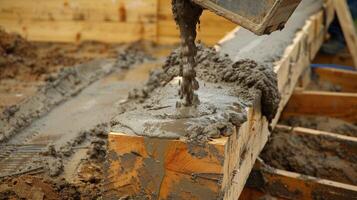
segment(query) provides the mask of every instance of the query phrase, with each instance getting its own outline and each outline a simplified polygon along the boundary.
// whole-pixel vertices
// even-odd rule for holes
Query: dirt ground
[[[357,127],[356,125],[339,119],[326,117],[322,116],[293,116],[295,117],[290,117],[286,119],[282,119],[280,123],[294,127],[302,127],[319,130],[328,132],[337,133],[343,135],[357,137]]]
[[[268,164],[273,167],[316,177],[318,178],[322,178],[349,184],[356,185],[357,183],[357,157],[352,153],[344,149],[340,148],[339,143],[326,137],[314,136],[310,136],[294,134],[289,131],[281,130],[275,130],[272,135],[260,156]]]
[[[17,157],[14,152],[22,152],[21,147],[26,147],[24,152],[32,157],[35,163],[31,164],[23,158],[14,160],[20,160],[25,165],[10,175],[0,170],[0,200],[5,199],[100,199],[102,190],[104,162],[106,153],[106,144],[110,115],[116,112],[115,105],[106,99],[110,95],[114,101],[119,101],[114,98],[126,98],[131,87],[145,81],[149,75],[151,69],[162,62],[159,58],[166,56],[173,47],[160,47],[150,44],[136,43],[127,45],[119,44],[108,44],[96,42],[86,42],[78,44],[46,43],[30,42],[15,34],[10,34],[0,30],[0,112],[31,98],[39,96],[39,88],[57,81],[57,75],[66,70],[82,63],[86,65],[96,59],[113,58],[112,72],[92,83],[88,83],[85,90],[78,96],[78,103],[72,101],[69,105],[76,104],[79,113],[85,113],[91,110],[99,114],[96,119],[100,119],[106,123],[89,119],[90,125],[86,125],[84,131],[79,128],[86,119],[79,119],[69,127],[70,131],[62,135],[66,136],[63,140],[74,137],[68,142],[63,142],[56,146],[51,144],[43,146],[35,144],[42,141],[51,141],[50,133],[43,132],[45,138],[41,137],[41,133],[25,133],[22,141],[18,141],[21,149],[9,143],[0,143],[0,169],[13,156]],[[108,106],[113,110],[108,113],[98,113]],[[80,72],[96,74],[95,72],[87,71],[82,67]],[[66,117],[57,122],[63,124]],[[46,120],[43,125],[39,124],[40,128],[47,125]],[[98,87],[100,91],[90,91]],[[126,69],[135,64],[132,70]],[[68,87],[67,81],[62,86]],[[139,62],[136,69],[135,61]],[[99,67],[101,62],[95,63]],[[97,98],[91,98],[94,94]],[[64,110],[62,114],[68,112]]]
[[[54,74],[58,73],[62,68],[69,67],[82,63],[87,62],[96,58],[115,58],[124,45],[118,44],[109,44],[97,42],[85,42],[76,44],[54,43],[43,43],[30,42],[16,34],[6,32],[0,28],[0,111],[8,106],[13,105],[36,92],[37,88],[41,85]]]

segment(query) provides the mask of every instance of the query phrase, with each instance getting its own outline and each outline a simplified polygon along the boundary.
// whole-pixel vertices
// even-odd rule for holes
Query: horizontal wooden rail
[[[355,71],[351,71],[338,69],[328,68],[317,68],[312,71],[318,76],[318,79],[322,81],[327,81],[332,83],[341,87],[341,91],[344,92],[356,92],[357,94],[357,72]]]
[[[268,194],[279,199],[303,199],[307,200],[312,199],[341,199],[346,200],[355,199],[357,196],[357,186],[350,185],[323,179],[321,179],[292,172],[273,168],[268,166],[261,161],[261,160],[256,162],[255,168],[252,172],[245,188],[240,198],[243,200],[257,199]]]
[[[324,92],[316,91],[296,91],[292,96],[289,101],[282,114],[282,118],[286,118],[292,116],[304,115],[317,116],[324,116],[336,118],[344,120],[353,123],[357,123],[357,94],[351,93]]]
[[[172,44],[180,42],[179,32],[173,19],[171,8],[171,1],[165,0],[93,0],[89,1],[85,0],[37,0],[36,2],[27,0],[0,0],[0,26],[9,32],[15,32],[20,34],[27,39],[33,41],[74,42],[92,40],[115,43],[130,42],[141,40],[153,41],[162,44]],[[201,26],[198,32],[197,38],[203,42],[210,45],[217,43],[225,34],[235,28],[235,24],[206,10],[201,17]]]

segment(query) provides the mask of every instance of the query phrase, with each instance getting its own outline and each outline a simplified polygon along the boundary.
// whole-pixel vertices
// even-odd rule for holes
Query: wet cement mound
[[[293,116],[295,117],[290,117],[283,120],[279,123],[294,127],[302,127],[319,130],[329,132],[335,133],[348,136],[357,137],[357,126],[348,122],[338,119],[320,116]]]
[[[196,71],[198,80],[202,87],[196,92],[200,97],[200,104],[192,107],[187,107],[175,106],[177,95],[177,89],[175,84],[172,84],[180,74],[180,66],[183,65],[179,50],[174,51],[167,59],[162,69],[152,72],[148,81],[143,88],[132,91],[129,95],[130,102],[121,106],[122,110],[122,114],[116,117],[113,121],[113,131],[139,135],[145,135],[151,137],[177,138],[184,137],[192,141],[205,142],[211,138],[215,138],[223,136],[228,136],[234,132],[235,127],[239,127],[242,123],[246,121],[246,108],[252,105],[253,101],[260,95],[263,109],[263,113],[269,121],[274,117],[280,100],[280,96],[278,92],[276,76],[272,69],[261,66],[251,60],[242,60],[234,63],[226,56],[222,56],[213,49],[198,45],[198,50],[196,58],[197,62]]]
[[[203,45],[198,45],[198,50],[196,58],[197,63],[196,72],[199,79],[212,83],[216,83],[233,87],[231,92],[236,96],[238,96],[248,101],[252,101],[259,92],[261,95],[262,111],[269,121],[273,119],[277,111],[278,105],[280,101],[280,95],[277,88],[277,79],[276,75],[270,67],[259,65],[254,60],[244,59],[234,63],[230,59],[227,55],[222,56],[212,48],[208,48]],[[163,77],[167,81],[179,75],[181,65],[183,65],[179,50],[175,50],[168,58],[163,68],[163,74],[153,74],[153,75],[147,85],[150,89],[153,83],[156,87],[158,82],[162,81]]]
[[[54,107],[76,95],[90,84],[99,79],[111,73],[115,70],[124,68],[125,69],[134,64],[139,63],[146,59],[150,58],[142,52],[134,48],[128,48],[118,55],[116,60],[100,59],[69,68],[64,68],[57,74],[48,77],[46,83],[38,89],[34,96],[31,96],[20,103],[6,108],[0,115],[0,142],[6,141],[15,134],[31,124],[35,120],[47,113]]]
[[[269,141],[260,155],[263,160],[268,164],[273,167],[312,176],[331,180],[354,185],[357,185],[357,156],[354,154],[340,147],[338,142],[329,138],[321,136],[310,136],[293,134],[289,131],[275,130],[273,133]]]

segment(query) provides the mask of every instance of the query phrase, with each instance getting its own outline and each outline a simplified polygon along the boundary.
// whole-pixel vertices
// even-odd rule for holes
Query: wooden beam
[[[324,116],[336,118],[344,120],[353,123],[357,123],[357,94],[351,93],[322,92],[316,91],[296,91],[292,96],[289,101],[282,114],[282,118],[286,118],[292,116],[303,115],[320,116]]]
[[[94,22],[72,21],[37,21],[29,20],[15,21],[0,18],[0,25],[4,27],[9,32],[15,32],[20,34],[27,39],[33,41],[42,41],[65,42],[76,42],[90,40],[95,40],[105,42],[114,42],[118,43],[125,42],[131,42],[139,40],[146,40],[153,41],[155,38],[155,24],[126,23],[116,22]]]
[[[146,40],[156,42],[160,44],[175,44],[180,42],[179,32],[173,19],[171,8],[171,1],[163,0],[138,0],[134,1],[130,0],[94,0],[90,1],[84,0],[74,0],[70,1],[64,0],[39,0],[35,3],[27,0],[16,0],[10,1],[0,0],[0,26],[4,27],[6,31],[19,33],[27,39],[33,41],[72,42],[76,42],[86,40],[93,40],[107,42],[131,42],[139,40]],[[211,12],[204,12],[201,18],[201,25],[199,29],[197,38],[208,45],[212,45],[218,42],[225,34],[233,29],[237,25]],[[218,23],[221,28],[216,28]]]
[[[4,19],[16,21],[26,20],[41,21],[77,21],[100,22],[127,22],[131,23],[140,22],[156,22],[156,16],[157,0],[115,0],[117,1],[109,0],[70,0],[72,1],[64,0],[36,0],[36,2],[25,0],[10,0],[12,1],[0,0],[0,19]]]
[[[328,199],[349,200],[355,198],[357,195],[357,186],[350,185],[323,179],[321,179],[279,169],[273,168],[265,164],[261,160],[256,163],[255,168],[251,174],[246,187],[242,194],[243,199],[257,199],[268,194],[279,199],[304,199],[308,200],[319,199]]]
[[[252,107],[248,108],[248,120],[233,134],[229,137],[222,137],[209,142],[205,145],[196,145],[192,146],[189,142],[182,140],[162,139],[130,135],[123,133],[119,133],[111,132],[109,135],[107,175],[107,182],[104,186],[104,196],[113,197],[131,196],[136,197],[141,195],[145,195],[153,198],[164,199],[171,197],[175,197],[178,199],[216,199],[220,196],[224,199],[233,199],[237,197],[243,189],[245,182],[258,155],[266,143],[269,134],[268,127],[268,123],[261,113],[260,98],[257,98]],[[192,155],[192,152],[206,152],[199,156]]]
[[[324,4],[324,10],[319,12],[311,17],[305,24],[301,31],[297,33],[293,43],[286,49],[282,59],[277,62],[275,68],[275,72],[277,73],[278,81],[278,88],[281,95],[281,99],[278,111],[274,119],[271,124],[273,127],[276,125],[285,106],[289,100],[300,78],[303,73],[310,65],[312,60],[316,55],[322,44],[324,40],[324,37],[327,31],[327,28],[332,21],[334,15],[334,11],[332,8],[332,0],[326,0]]]
[[[332,63],[337,65],[348,66],[354,66],[354,63],[351,55],[349,54],[348,49],[346,49],[341,52],[337,54],[333,55],[329,55],[321,53],[318,53],[314,60],[313,59],[313,63],[322,64],[330,64]]]
[[[357,70],[357,39],[356,28],[354,25],[354,23],[348,6],[346,0],[334,0],[334,5],[344,36],[351,55],[354,62],[354,66]]]
[[[353,92],[357,93],[357,72],[355,71],[351,71],[338,69],[330,68],[317,68],[312,71],[318,76],[318,81],[327,81],[332,83],[341,87],[342,92]]]
[[[316,199],[316,197],[323,199],[350,199],[357,196],[357,186],[351,185],[304,175],[279,169],[273,168],[265,164],[262,160],[258,159],[243,191],[240,199],[244,200],[257,199],[267,196],[272,196],[278,199]],[[354,156],[357,152],[357,138],[337,134],[328,132],[299,127],[293,127],[282,125],[277,125],[276,128],[283,131],[287,131],[291,134],[295,134],[302,135],[306,137],[319,137],[324,139],[324,140],[333,142],[336,147],[342,151],[345,152],[346,156]]]
[[[306,136],[310,137],[315,136],[319,136],[329,141],[333,141],[338,144],[338,148],[342,150],[345,150],[345,152],[349,152],[350,156],[353,156],[357,154],[357,138],[355,137],[347,136],[335,133],[317,130],[301,127],[292,127],[284,125],[277,125],[276,128],[280,130],[283,130],[290,131],[291,134],[294,134]]]

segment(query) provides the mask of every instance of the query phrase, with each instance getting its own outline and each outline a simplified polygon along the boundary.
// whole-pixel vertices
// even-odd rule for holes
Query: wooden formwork
[[[180,42],[179,32],[172,17],[170,0],[94,0],[38,0],[35,2],[27,0],[0,0],[0,25],[8,31],[19,33],[30,41],[74,42],[92,40],[107,42],[130,42],[140,40],[146,40],[156,42],[160,44],[171,44]],[[209,12],[204,12],[201,21],[201,27],[198,33],[198,39],[207,44],[214,44],[228,32],[232,30],[236,25],[225,19]]]
[[[110,196],[151,194],[159,199],[169,199],[171,193],[181,198],[202,199],[207,199],[204,194],[209,193],[211,198],[218,196],[224,199],[236,199],[242,191],[254,163],[265,144],[269,135],[268,124],[265,118],[261,115],[259,103],[255,103],[249,110],[248,120],[236,133],[229,137],[224,137],[207,144],[210,146],[214,146],[216,150],[211,152],[203,147],[197,146],[198,150],[209,152],[204,158],[194,159],[187,150],[188,143],[182,140],[156,139],[113,132],[109,133],[109,150],[113,156],[109,157],[108,172],[108,181],[105,186],[105,193]],[[307,68],[321,46],[328,27],[334,16],[334,10],[332,6],[332,1],[326,1],[323,9],[306,21],[305,26],[296,35],[291,45],[287,47],[281,60],[275,63],[275,71],[278,77],[278,86],[283,98],[276,118],[273,122],[273,127],[277,122],[281,112],[291,96],[301,74]],[[143,159],[148,159],[157,164],[155,170],[143,164]],[[140,181],[141,176],[146,176],[152,179],[149,183]],[[129,162],[123,157],[132,154],[137,156]],[[121,170],[127,166],[131,166],[128,171]],[[185,188],[181,183],[187,183]],[[221,162],[217,162],[219,156]],[[234,35],[234,32],[227,36]]]

